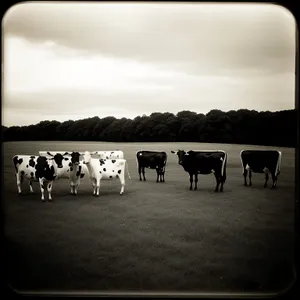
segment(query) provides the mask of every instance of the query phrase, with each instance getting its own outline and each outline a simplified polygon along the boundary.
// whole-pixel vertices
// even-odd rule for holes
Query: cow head
[[[186,154],[187,153],[183,150],[179,150],[177,151],[171,151],[171,153],[173,153],[177,155],[178,157],[178,164],[181,165],[182,165],[183,158]]]
[[[63,167],[62,162],[64,158],[62,154],[58,153],[57,153],[54,155],[49,152],[46,153],[51,156],[53,157],[48,159],[50,160],[54,160],[54,161],[57,165],[58,168],[62,168]]]
[[[80,153],[78,152],[72,152],[71,157],[71,163],[75,165],[79,165],[79,163]]]
[[[57,165],[58,168],[63,168],[62,160],[67,159],[68,158],[64,158],[64,155],[68,155],[70,153],[66,152],[63,154],[57,153],[54,155],[48,151],[47,153],[50,157],[51,156],[53,157],[48,159],[50,160],[54,160],[54,161]]]
[[[91,153],[87,151],[83,152],[85,153],[81,153],[83,156],[83,164],[89,164],[91,161]]]

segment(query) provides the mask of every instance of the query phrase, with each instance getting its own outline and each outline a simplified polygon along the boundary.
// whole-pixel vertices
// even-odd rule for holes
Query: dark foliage
[[[254,144],[258,145],[292,147],[296,147],[296,110],[287,110],[276,112],[259,112],[252,110],[243,109],[225,112],[215,109],[205,115],[185,110],[177,113],[177,115],[167,112],[163,113],[155,112],[148,116],[144,115],[131,119],[124,118],[118,119],[111,116],[101,119],[98,117],[89,118],[76,121],[69,120],[62,123],[55,121],[43,121],[35,125],[23,126],[2,127],[2,136],[4,141],[47,140],[90,141],[133,142],[196,142],[219,143]]]

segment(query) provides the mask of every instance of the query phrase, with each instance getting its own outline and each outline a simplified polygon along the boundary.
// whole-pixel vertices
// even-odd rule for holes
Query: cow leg
[[[47,186],[48,196],[48,201],[52,201],[52,195],[51,197],[52,187],[52,182],[49,182]]]
[[[271,189],[272,187],[272,189],[276,187],[277,179],[277,177],[273,171],[271,174],[273,183]]]
[[[21,186],[21,181],[22,175],[21,175],[18,173],[16,173],[16,177],[18,192],[18,194],[21,194],[22,193]]]
[[[267,186],[267,183],[269,179],[269,175],[267,172],[265,175],[265,181],[264,188],[268,187]]]
[[[96,181],[96,196],[98,197],[99,196],[100,186],[100,178],[97,178]]]
[[[75,188],[73,182],[70,183],[71,191],[72,196],[74,194],[74,190]]]
[[[45,201],[44,194],[44,183],[42,179],[39,179],[41,194],[41,201]]]
[[[143,180],[146,181],[145,174],[145,167],[142,168]]]
[[[188,189],[192,190],[193,176],[193,174],[192,173],[188,174],[190,175],[190,188]]]
[[[32,182],[33,181],[29,180],[29,184],[30,192],[33,193],[34,191],[33,192]]]
[[[249,186],[252,186],[252,180],[251,182],[252,177],[252,173],[250,169],[249,171]]]
[[[224,175],[220,176],[220,183],[221,187],[220,185],[220,190],[218,191],[223,192],[223,186],[226,180],[226,174],[222,174]]]
[[[121,196],[124,192],[125,182],[125,176],[123,171],[121,175],[119,175],[119,177],[121,185],[121,189],[120,194]]]
[[[165,181],[163,179],[163,171],[161,169],[160,174],[160,182],[161,182]]]
[[[159,181],[160,173],[158,168],[156,168],[157,175],[157,179],[156,181],[158,184]]]
[[[162,173],[162,182],[165,182],[165,178],[164,177],[165,173],[165,169]]]
[[[164,182],[164,170],[163,167],[160,171],[160,182]]]
[[[94,197],[96,194],[96,180],[94,179],[92,179],[93,193]]]
[[[79,180],[78,183],[77,181],[74,187],[74,193],[76,196],[78,192],[78,188],[80,184]]]
[[[195,177],[195,183],[194,190],[197,190],[198,174],[196,172]]]
[[[220,192],[223,192],[223,187],[224,183],[223,178],[221,178],[220,183],[221,184],[220,188]]]
[[[217,172],[214,173],[216,181],[216,186],[214,192],[218,192],[219,190],[219,186],[221,182],[219,174],[217,174]]]
[[[243,177],[244,175],[244,186],[247,186],[247,174],[248,172],[246,168],[244,168]]]
[[[142,181],[141,173],[143,171],[140,169],[142,169],[139,165],[138,170],[140,181]]]

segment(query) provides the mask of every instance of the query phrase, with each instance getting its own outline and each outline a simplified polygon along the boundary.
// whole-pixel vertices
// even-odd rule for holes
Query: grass
[[[244,187],[239,152],[245,148],[258,149],[263,147],[254,146],[183,143],[138,143],[52,142],[8,142],[3,145],[4,179],[3,192],[5,224],[5,277],[12,286],[21,291],[33,290],[62,291],[118,291],[227,292],[277,292],[287,287],[293,281],[294,219],[294,161],[295,149],[279,148],[283,155],[281,170],[276,191],[264,187],[264,175],[253,173],[253,187]],[[39,185],[34,185],[35,194],[30,194],[27,182],[23,186],[24,195],[18,196],[11,158],[16,154],[37,154],[39,150],[113,150],[122,149],[127,159],[132,180],[126,175],[125,193],[120,197],[120,184],[118,180],[113,182],[101,182],[99,198],[92,196],[92,187],[87,177],[82,180],[78,196],[70,196],[67,180],[56,181],[52,193],[53,203],[40,201]],[[227,177],[223,193],[214,193],[215,181],[213,175],[199,176],[198,191],[189,191],[189,176],[177,163],[177,158],[169,152],[178,149],[221,149],[228,152]],[[156,183],[156,171],[146,170],[147,182],[139,182],[136,167],[135,152],[141,149],[166,151],[168,155],[165,183]]]

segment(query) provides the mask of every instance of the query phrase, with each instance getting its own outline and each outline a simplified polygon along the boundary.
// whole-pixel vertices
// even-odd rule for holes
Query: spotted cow
[[[80,155],[83,155],[83,164],[85,164],[87,168],[88,172],[93,188],[93,196],[99,196],[100,184],[100,180],[111,180],[119,178],[121,183],[121,189],[120,194],[122,195],[124,191],[125,183],[125,168],[128,162],[124,159],[111,159],[93,158],[92,155],[98,154],[95,152],[90,152],[86,151]],[[127,165],[127,171],[129,179],[131,179],[128,169]]]
[[[85,165],[80,161],[80,154],[79,152],[47,151],[39,151],[39,154],[48,157],[54,157],[55,162],[58,159],[62,160],[63,167],[57,170],[57,175],[56,180],[61,179],[69,179],[70,186],[72,195],[78,195],[78,188],[80,184],[80,180],[84,177],[87,170]]]
[[[33,194],[32,182],[39,182],[40,186],[41,194],[41,200],[44,201],[45,200],[44,193],[45,187],[47,183],[48,196],[48,200],[51,202],[52,198],[51,194],[53,183],[57,175],[57,170],[62,167],[62,161],[58,159],[56,163],[53,158],[47,158],[43,156],[27,155],[15,155],[12,159],[15,170],[16,180],[17,181],[18,193],[22,195],[22,188],[21,188],[24,178],[29,180],[30,190]]]

